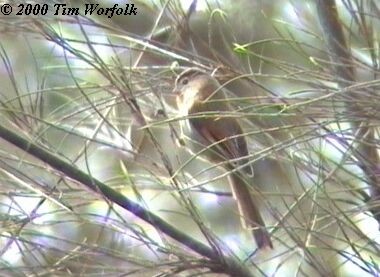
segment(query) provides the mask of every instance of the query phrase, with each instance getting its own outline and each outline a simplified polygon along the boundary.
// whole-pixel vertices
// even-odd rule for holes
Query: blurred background
[[[179,1],[175,0],[113,1],[11,1],[12,15],[0,15],[0,214],[0,276],[202,276],[331,276],[377,276],[379,272],[379,190],[380,186],[379,135],[379,51],[380,3],[374,0],[302,0]],[[236,205],[228,186],[227,172],[189,153],[181,142],[178,114],[172,90],[176,76],[189,66],[215,73],[219,81],[227,90],[228,98],[242,124],[255,174],[252,186],[274,244],[274,250],[258,251],[250,232],[241,227]],[[189,247],[187,237],[174,237],[160,224],[149,222],[150,214],[143,219],[136,209],[120,207],[119,196],[138,203],[147,212],[159,217],[182,234],[198,241],[214,254],[208,256]],[[133,4],[137,14],[107,16],[101,12],[85,15],[86,4],[105,8],[117,7],[131,12]],[[109,195],[93,180],[97,180],[119,194]],[[244,269],[236,273],[226,259],[233,259]],[[51,157],[57,157],[66,167],[56,165]],[[53,4],[65,4],[57,14]],[[47,152],[53,156],[42,157]]]

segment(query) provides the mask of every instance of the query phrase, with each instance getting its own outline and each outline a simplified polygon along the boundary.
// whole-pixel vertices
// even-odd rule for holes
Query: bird
[[[253,236],[259,249],[268,248],[274,248],[271,239],[257,205],[246,180],[253,180],[253,169],[251,163],[249,163],[249,154],[246,140],[243,134],[243,131],[238,119],[233,116],[233,109],[226,97],[226,90],[212,75],[205,71],[197,68],[188,68],[178,75],[175,81],[173,92],[176,97],[178,111],[182,119],[180,122],[181,130],[185,136],[189,138],[189,150],[193,153],[200,153],[201,157],[210,162],[221,166],[230,173],[228,177],[234,199],[236,200],[243,227],[247,228],[252,230]]]

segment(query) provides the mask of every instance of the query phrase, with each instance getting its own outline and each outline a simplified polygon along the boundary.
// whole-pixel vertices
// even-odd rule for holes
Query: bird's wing
[[[217,152],[216,154],[220,155],[222,159],[238,159],[242,157],[247,157],[238,161],[232,162],[232,164],[244,164],[248,162],[248,151],[246,141],[242,135],[243,133],[241,128],[238,122],[233,118],[222,118],[215,120],[210,124],[196,124],[193,126],[198,132],[207,142],[208,145],[219,142],[211,149]],[[243,168],[246,172],[246,173],[252,176],[253,175],[253,171],[251,166],[247,166]]]

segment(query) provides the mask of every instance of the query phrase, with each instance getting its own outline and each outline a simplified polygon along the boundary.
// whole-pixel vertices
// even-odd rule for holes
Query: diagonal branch
[[[24,151],[46,163],[51,167],[63,173],[68,177],[80,183],[95,193],[99,193],[104,197],[120,206],[146,222],[152,225],[163,233],[194,251],[210,260],[210,269],[216,272],[223,272],[235,276],[252,276],[247,267],[241,264],[239,261],[232,257],[221,256],[211,248],[188,235],[165,221],[139,204],[133,201],[96,179],[44,149],[40,147],[36,144],[20,136],[14,132],[1,125],[0,126],[0,137],[6,141],[16,146]]]

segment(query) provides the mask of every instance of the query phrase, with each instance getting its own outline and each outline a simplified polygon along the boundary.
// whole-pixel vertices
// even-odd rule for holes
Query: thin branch
[[[353,67],[352,57],[344,36],[342,25],[339,19],[335,0],[316,0],[316,7],[329,55],[335,71],[337,83],[339,84],[340,88],[344,88],[356,82],[354,66]],[[380,160],[375,141],[375,132],[373,128],[369,127],[370,122],[359,122],[353,121],[351,123],[356,142],[358,142],[357,146],[354,152],[353,152],[370,185],[371,203],[369,203],[369,209],[380,224],[380,206],[375,204],[374,201],[380,200],[380,173],[379,175]],[[346,107],[347,111],[361,118],[360,114],[365,113],[365,107],[361,107],[357,104],[361,101],[354,101],[358,94],[347,93],[347,97],[352,97],[352,101],[348,101]]]

